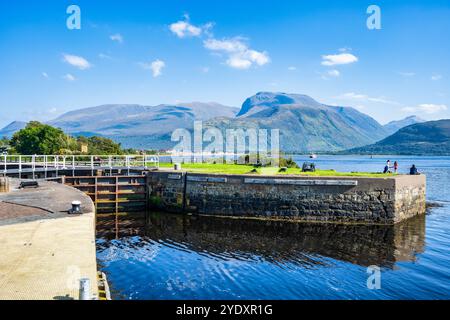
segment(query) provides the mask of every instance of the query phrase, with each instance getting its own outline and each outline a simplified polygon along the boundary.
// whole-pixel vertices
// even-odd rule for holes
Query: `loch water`
[[[450,157],[368,156],[320,156],[312,161],[306,156],[292,156],[296,162],[315,161],[316,168],[343,171],[382,171],[387,159],[399,162],[401,173],[406,173],[413,163],[427,178],[427,201],[433,204],[426,215],[418,216],[393,226],[345,225],[229,219],[151,212],[124,217],[99,218],[97,222],[97,257],[100,270],[107,275],[113,299],[450,299]],[[373,273],[368,273],[368,266],[379,266],[380,272],[380,289],[369,289],[366,282]]]

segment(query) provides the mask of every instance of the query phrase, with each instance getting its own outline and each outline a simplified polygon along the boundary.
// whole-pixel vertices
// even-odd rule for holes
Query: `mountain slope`
[[[18,121],[14,121],[12,122],[0,130],[0,138],[5,137],[11,138],[10,137],[16,132],[26,127],[27,122]]]
[[[443,119],[445,120],[432,121],[414,124],[401,129],[392,135],[374,144],[355,149],[348,150],[349,153],[368,154],[396,154],[419,155],[450,155],[450,119]]]
[[[106,105],[76,110],[67,113],[48,123],[52,125],[59,127],[69,133],[75,134],[80,132],[87,133],[93,133],[108,136],[132,136],[163,135],[178,128],[191,128],[194,120],[205,120],[219,116],[234,116],[238,110],[237,108],[229,107],[214,103],[204,103],[195,102],[176,105],[169,105],[163,104],[156,106],[130,105]]]
[[[396,132],[400,129],[413,124],[425,122],[426,121],[414,115],[405,118],[401,120],[392,121],[387,124],[383,126],[386,131],[390,135]]]
[[[207,122],[207,126],[214,126],[225,130],[231,128],[249,128],[280,129],[280,141],[281,149],[286,152],[336,151],[348,148],[352,146],[361,146],[376,141],[385,137],[386,133],[382,126],[372,118],[350,107],[339,107],[324,105],[305,95],[267,92],[260,92],[245,101],[240,111],[235,119],[213,119]]]

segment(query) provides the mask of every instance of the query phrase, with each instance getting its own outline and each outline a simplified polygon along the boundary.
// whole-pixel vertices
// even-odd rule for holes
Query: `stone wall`
[[[409,218],[417,214],[417,212],[424,213],[426,210],[426,175],[418,175],[416,176],[402,176],[401,179],[396,179],[395,200],[395,210],[396,214],[395,216],[396,222]]]
[[[248,175],[214,175],[179,172],[158,172],[148,173],[149,198],[151,208],[172,212],[188,212],[209,215],[244,217],[276,218],[328,222],[351,222],[391,224],[425,212],[425,176],[401,176],[386,178],[341,177],[270,176]]]

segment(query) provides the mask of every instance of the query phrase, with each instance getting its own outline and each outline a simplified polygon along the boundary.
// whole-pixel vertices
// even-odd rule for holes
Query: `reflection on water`
[[[292,263],[305,266],[325,263],[319,259],[311,259],[310,256],[323,256],[364,266],[375,265],[391,267],[398,261],[414,261],[417,253],[423,253],[425,229],[425,216],[419,216],[394,226],[384,226],[319,224],[273,221],[250,220],[179,215],[163,213],[151,213],[147,218],[119,219],[117,231],[111,226],[117,222],[104,220],[98,222],[98,237],[106,239],[116,238],[126,242],[129,237],[138,236],[145,240],[136,242],[132,246],[144,246],[151,242],[164,243],[180,250],[190,250],[206,256],[225,259],[252,260],[263,260],[275,264]]]

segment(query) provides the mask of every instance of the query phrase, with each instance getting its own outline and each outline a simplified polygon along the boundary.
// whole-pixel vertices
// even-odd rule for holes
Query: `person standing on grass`
[[[398,169],[398,163],[396,160],[394,163],[393,169],[394,167],[394,173],[397,173]]]

